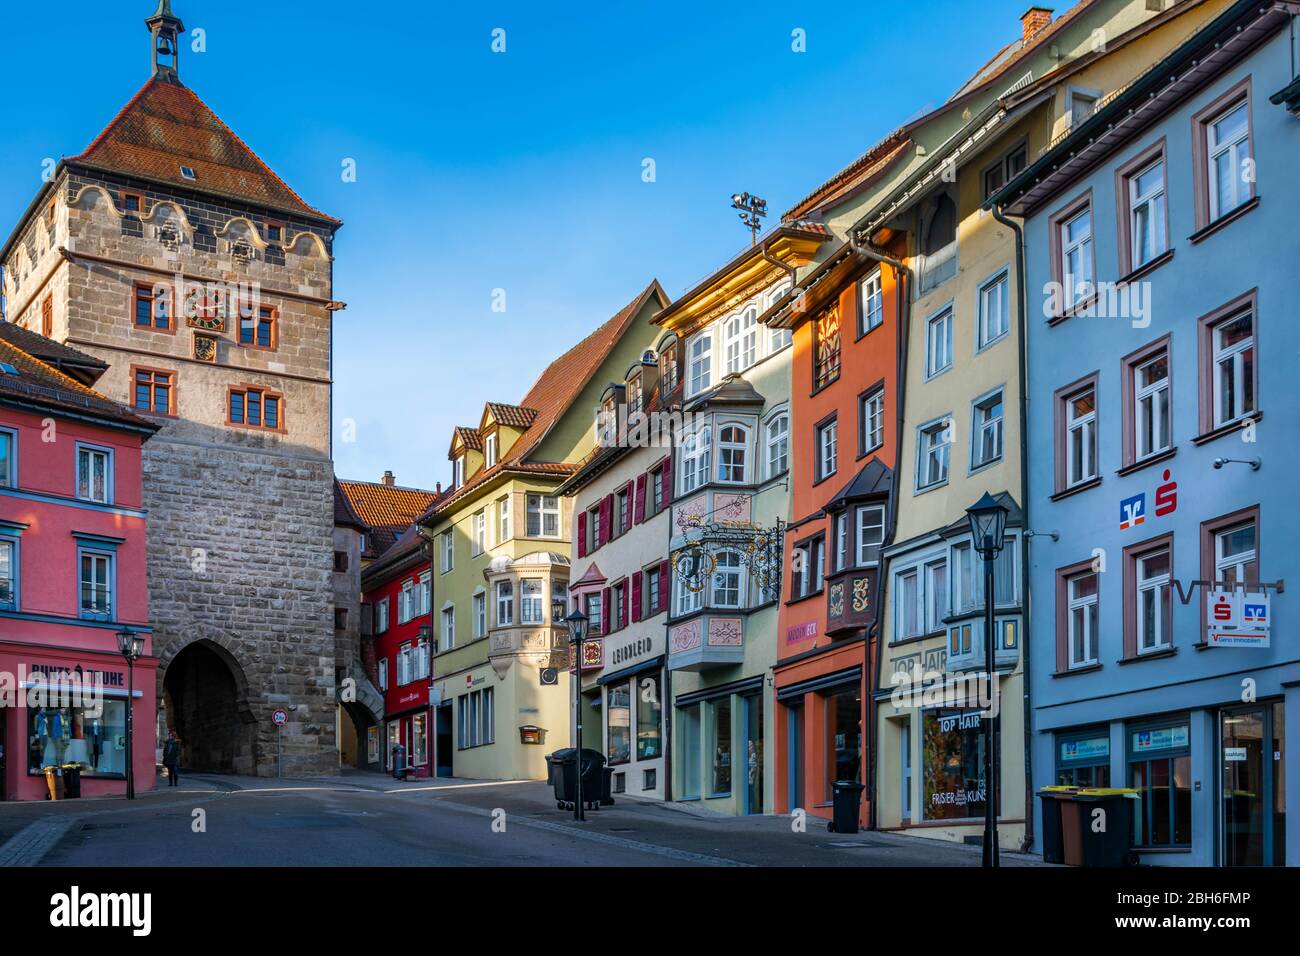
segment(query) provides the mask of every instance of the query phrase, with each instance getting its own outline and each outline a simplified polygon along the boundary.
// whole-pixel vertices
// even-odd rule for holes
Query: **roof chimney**
[[[395,480],[393,472],[390,470],[386,470],[383,474],[381,481],[385,485],[390,487],[395,485]]]
[[[1029,43],[1037,34],[1050,25],[1052,21],[1053,9],[1040,6],[1032,6],[1021,16],[1022,30],[1022,39],[1025,44]]]

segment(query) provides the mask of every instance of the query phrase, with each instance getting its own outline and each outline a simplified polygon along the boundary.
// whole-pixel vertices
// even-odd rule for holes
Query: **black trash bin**
[[[558,809],[562,810],[569,808],[572,800],[570,793],[572,786],[570,782],[571,766],[573,762],[575,752],[574,748],[562,748],[546,756],[548,771],[548,781],[553,787]]]
[[[581,787],[584,806],[590,809],[612,804],[609,775],[606,771],[604,755],[597,751],[584,748],[581,752]],[[574,748],[565,748],[548,755],[548,773],[555,792],[558,809],[573,809],[577,796],[577,782],[575,752]]]
[[[1137,865],[1138,858],[1132,847],[1134,812],[1138,791],[1125,788],[1082,789],[1071,797],[1079,806],[1081,833],[1082,865],[1092,867],[1120,867]],[[1104,829],[1095,825],[1097,809],[1104,810]]]
[[[1065,853],[1062,820],[1062,801],[1070,799],[1077,789],[1072,787],[1056,786],[1042,788],[1038,795],[1042,801],[1042,823],[1043,857],[1045,863],[1061,864],[1065,862]]]
[[[833,819],[828,824],[828,830],[832,832],[853,834],[859,832],[859,810],[862,794],[865,789],[864,785],[856,781],[836,780],[833,784]]]
[[[78,765],[65,765],[63,768],[63,773],[65,792],[65,798],[78,798],[81,796],[80,787],[81,767]]]
[[[397,744],[392,748],[393,764],[393,777],[396,779],[404,779],[406,771],[406,751],[403,745]]]

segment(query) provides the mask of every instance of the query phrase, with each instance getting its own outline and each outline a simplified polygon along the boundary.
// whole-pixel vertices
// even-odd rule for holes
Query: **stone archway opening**
[[[247,683],[240,665],[226,649],[209,640],[199,639],[185,646],[167,664],[162,678],[166,728],[175,731],[182,743],[182,768],[191,770],[255,775],[257,763],[257,725],[247,700]]]

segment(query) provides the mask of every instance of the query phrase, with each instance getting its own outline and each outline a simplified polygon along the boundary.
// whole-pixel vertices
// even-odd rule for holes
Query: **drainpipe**
[[[796,281],[797,275],[797,268],[771,256],[767,250],[768,240],[765,239],[759,248],[760,256],[769,263],[781,269],[787,273],[792,282]]]
[[[849,231],[848,242],[853,251],[865,257],[890,266],[896,272],[896,290],[898,330],[896,385],[897,402],[894,482],[888,529],[883,544],[892,543],[896,529],[899,491],[897,484],[898,464],[903,444],[904,415],[910,310],[911,270],[903,261],[890,257],[870,243],[859,241],[856,226]],[[868,785],[871,798],[868,830],[878,829],[877,813],[879,801],[876,787],[878,762],[876,734],[877,715],[874,698],[875,680],[883,661],[883,635],[879,632],[884,606],[881,597],[885,591],[886,571],[882,557],[878,585],[878,615],[874,626],[876,633],[876,652],[873,658],[867,654],[867,692],[871,705],[867,731],[870,774]]]
[[[1027,296],[1024,235],[1020,224],[1006,217],[1000,206],[994,205],[991,210],[995,220],[1011,229],[1015,237],[1018,315],[1018,354],[1020,378],[1019,410],[1021,507],[1024,519],[1021,540],[1021,592],[1023,596],[1022,662],[1025,783],[1025,832],[1020,851],[1027,852],[1034,846],[1034,825],[1032,771],[1032,724],[1029,622],[1029,534],[1030,527],[1027,411],[1028,413],[1027,326]]]

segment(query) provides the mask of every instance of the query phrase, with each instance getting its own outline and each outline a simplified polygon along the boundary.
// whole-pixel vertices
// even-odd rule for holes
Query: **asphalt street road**
[[[829,834],[823,822],[809,817],[804,827],[784,816],[733,818],[706,815],[688,808],[619,798],[616,806],[589,813],[587,823],[574,823],[571,813],[558,812],[549,788],[537,783],[492,783],[446,780],[400,783],[379,775],[350,774],[336,780],[280,781],[189,774],[179,788],[144,794],[132,804],[120,799],[0,804],[0,866],[402,866],[597,867],[688,866],[979,866],[977,848],[889,833]],[[1032,858],[1005,853],[1004,865],[1034,865]]]

